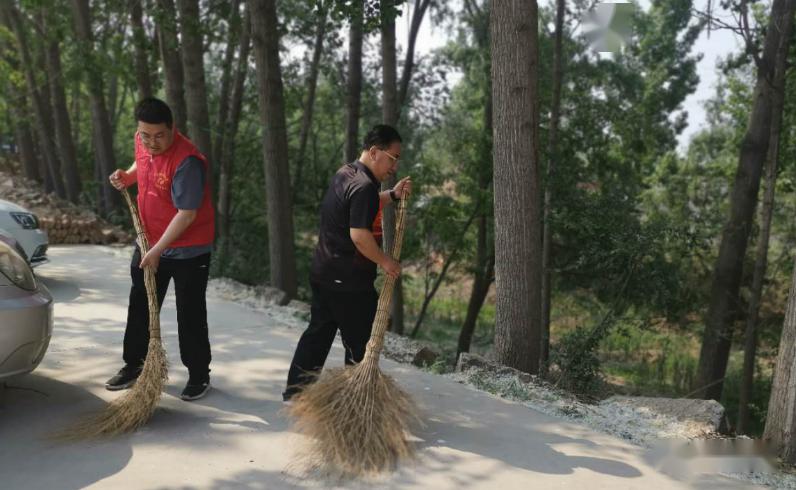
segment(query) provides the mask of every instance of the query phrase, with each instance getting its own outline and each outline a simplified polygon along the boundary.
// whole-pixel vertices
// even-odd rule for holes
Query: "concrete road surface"
[[[54,334],[48,354],[36,373],[10,381],[0,392],[0,489],[222,489],[379,488],[424,489],[614,489],[747,488],[738,482],[710,474],[687,482],[662,474],[647,463],[645,451],[616,438],[529,409],[408,366],[384,360],[382,367],[401,382],[423,409],[427,427],[418,433],[419,459],[376,482],[334,483],[300,478],[290,466],[296,445],[301,442],[282,413],[281,394],[288,366],[300,331],[277,324],[264,314],[227,301],[209,298],[209,311],[212,351],[212,393],[197,402],[182,402],[178,397],[188,375],[179,358],[173,294],[167,296],[162,313],[164,338],[171,364],[170,379],[159,409],[149,424],[137,433],[102,442],[59,444],[46,437],[119,394],[105,391],[103,383],[121,367],[121,345],[129,288],[129,259],[115,250],[92,246],[52,247],[51,263],[36,270],[56,298]],[[342,364],[342,348],[336,344],[329,363]]]

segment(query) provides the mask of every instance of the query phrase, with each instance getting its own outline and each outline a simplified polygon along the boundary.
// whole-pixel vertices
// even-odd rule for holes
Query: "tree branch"
[[[400,82],[397,102],[399,110],[399,118],[406,102],[409,85],[414,67],[414,62],[416,39],[425,14],[430,4],[430,0],[416,0],[409,33],[406,57]]]

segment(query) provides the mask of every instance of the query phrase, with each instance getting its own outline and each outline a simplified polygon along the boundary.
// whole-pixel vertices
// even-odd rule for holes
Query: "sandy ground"
[[[121,366],[121,343],[129,286],[129,258],[105,247],[71,246],[51,248],[51,263],[36,270],[56,298],[54,336],[47,356],[36,373],[12,380],[0,393],[0,489],[76,489],[80,488],[151,489],[237,488],[252,489],[343,488],[491,489],[572,488],[602,489],[751,488],[746,484],[708,473],[688,478],[656,470],[649,451],[607,434],[484,393],[445,377],[386,360],[381,365],[414,396],[428,425],[417,432],[418,460],[377,481],[337,483],[301,478],[291,464],[296,449],[303,438],[293,433],[282,411],[281,394],[287,369],[300,330],[280,324],[269,315],[226,300],[209,298],[209,318],[213,351],[212,378],[213,390],[206,398],[190,404],[177,398],[188,376],[179,359],[173,294],[167,297],[162,314],[164,337],[171,364],[170,379],[157,413],[144,430],[103,442],[64,444],[52,442],[47,436],[118,395],[105,390],[102,383]],[[335,344],[329,363],[342,365],[342,348]]]

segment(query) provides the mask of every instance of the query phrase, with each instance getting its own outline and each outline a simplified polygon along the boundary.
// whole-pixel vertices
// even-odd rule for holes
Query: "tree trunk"
[[[52,108],[52,112],[59,155],[61,160],[67,198],[72,202],[78,203],[82,187],[77,162],[75,145],[72,136],[71,122],[69,116],[64,86],[59,42],[53,32],[45,32],[47,46],[46,59]],[[43,13],[42,18],[42,26],[46,29],[54,23],[51,15]]]
[[[80,146],[81,109],[80,98],[82,97],[81,88],[81,83],[79,77],[76,77],[73,83],[72,92],[72,114],[71,119],[74,123],[73,126],[73,141],[76,147]]]
[[[252,26],[252,37],[257,75],[261,122],[263,126],[263,150],[265,173],[269,240],[270,274],[271,284],[287,293],[290,298],[295,297],[297,289],[297,280],[289,171],[288,166],[287,138],[283,91],[279,53],[279,36],[275,0],[249,0]]]
[[[407,101],[409,86],[414,67],[414,60],[416,40],[424,17],[431,0],[415,0],[415,9],[414,7],[408,38],[407,51],[401,78],[399,86],[397,103],[400,111],[404,111]]]
[[[157,27],[158,44],[166,82],[166,99],[173,113],[175,124],[180,131],[187,132],[187,113],[184,90],[184,79],[182,59],[177,33],[178,29],[174,0],[158,0],[159,8],[159,21]]]
[[[409,32],[407,53],[401,78],[400,93],[397,83],[397,70],[395,28],[395,20],[391,11],[398,2],[394,0],[380,0],[382,14],[381,25],[383,76],[383,122],[394,127],[398,125],[402,108],[406,105],[409,86],[414,67],[414,53],[417,35],[426,11],[429,5],[429,0],[416,0],[415,7]],[[404,298],[401,276],[395,282],[391,307],[390,331],[403,335],[404,327]],[[395,210],[393,206],[386,206],[383,211],[383,237],[385,250],[391,250],[394,239],[395,217]],[[392,177],[383,183],[382,190],[390,190],[396,183],[396,178]]]
[[[115,122],[117,119],[117,112],[119,93],[119,77],[115,71],[115,69],[108,74],[107,106],[109,114],[109,118],[111,127],[111,132],[115,135],[116,130],[115,126]]]
[[[730,216],[723,232],[718,258],[715,265],[711,295],[694,389],[698,397],[719,400],[722,394],[723,383],[731,346],[734,320],[737,316],[739,291],[743,264],[756,205],[762,170],[767,154],[771,130],[772,114],[772,83],[774,78],[776,53],[780,44],[789,39],[796,1],[792,0],[774,0],[757,74],[753,105],[746,133],[741,144],[739,161],[731,198]]]
[[[177,0],[179,13],[183,70],[185,78],[185,91],[187,107],[188,127],[188,133],[200,152],[208,158],[212,158],[212,138],[210,127],[203,60],[204,51],[200,21],[199,0]]]
[[[744,357],[743,372],[740,389],[738,417],[736,432],[740,434],[748,434],[750,421],[749,406],[753,387],[756,353],[757,331],[760,301],[767,269],[769,245],[775,193],[784,103],[787,66],[787,48],[788,40],[783,39],[776,54],[774,83],[772,97],[772,118],[770,138],[766,168],[765,190],[761,218],[761,227],[757,246],[751,295],[745,333]]]
[[[60,161],[57,151],[57,142],[54,135],[54,123],[51,110],[52,106],[49,88],[49,78],[44,61],[45,55],[42,48],[38,54],[39,70],[43,74],[41,83],[45,90],[40,90],[40,94],[43,105],[47,111],[44,116],[44,126],[48,128],[48,143],[55,153],[54,159],[58,163],[57,168],[58,173],[54,173],[54,169],[51,165],[47,164],[47,171],[54,191],[56,191],[56,178],[60,181],[65,193],[65,186],[63,183]]]
[[[211,161],[215,162],[219,162],[224,141],[226,135],[224,126],[226,123],[229,111],[230,99],[230,86],[232,82],[232,66],[240,32],[239,0],[234,0],[230,12],[227,24],[228,24],[227,42],[224,57],[216,123],[214,129],[215,138],[212,145],[214,153],[211,157]]]
[[[540,373],[546,377],[549,361],[551,294],[552,287],[550,258],[551,252],[551,229],[550,225],[553,195],[553,182],[556,161],[558,156],[558,134],[560,115],[562,81],[563,75],[562,45],[565,10],[565,0],[556,0],[556,13],[554,51],[553,70],[553,95],[550,120],[548,150],[550,159],[548,163],[544,199],[542,265],[542,337],[540,353]]]
[[[99,183],[102,190],[102,200],[100,204],[100,211],[106,215],[118,208],[120,203],[119,194],[110,184],[107,177],[117,168],[113,148],[113,134],[111,129],[110,120],[104,96],[104,84],[101,71],[96,58],[90,16],[90,12],[88,0],[72,0],[76,34],[83,52],[83,58],[86,62],[86,73],[89,89],[89,96],[93,133],[93,142],[95,150],[95,160],[98,167]]]
[[[118,123],[121,116],[128,97],[135,89],[132,88],[130,84],[126,83],[126,80],[122,79],[122,91],[121,95],[118,99],[118,104],[115,108],[113,112],[113,116],[111,120],[111,125],[113,133],[114,140],[116,136],[116,132],[118,128]]]
[[[41,181],[38,169],[39,164],[34,150],[33,141],[29,126],[26,121],[19,120],[15,130],[15,136],[21,164],[26,178],[35,181]]]
[[[535,374],[539,367],[541,336],[541,252],[540,199],[538,147],[538,8],[535,0],[507,0],[491,4],[490,24],[491,30],[493,117],[495,216],[496,292],[495,354],[499,363]]]
[[[479,196],[482,201],[481,208],[482,213],[478,220],[478,229],[474,279],[465,319],[460,332],[457,349],[457,358],[463,352],[469,352],[472,339],[479,315],[494,278],[494,251],[490,245],[495,243],[489,239],[488,226],[489,212],[492,208],[492,203],[486,200],[490,189],[492,170],[492,153],[491,136],[493,131],[492,116],[492,100],[491,85],[487,85],[484,115],[484,132],[489,136],[488,145],[485,149],[486,158],[482,158],[477,177]],[[489,10],[480,8],[470,0],[465,0],[465,8],[472,20],[473,34],[480,50],[489,50]],[[480,17],[485,17],[482,22]]]
[[[398,120],[398,108],[396,79],[397,75],[396,45],[395,28],[395,19],[383,13],[381,28],[382,49],[382,119],[384,124],[395,126]],[[382,11],[389,11],[393,6],[395,0],[381,0],[381,7]]]
[[[479,212],[477,207],[475,212],[471,215],[463,228],[459,234],[459,239],[447,259],[444,263],[442,269],[430,291],[425,297],[414,326],[410,335],[411,338],[416,338],[424,319],[429,306],[444,280],[451,265],[455,262],[463,244],[467,231]]]
[[[39,132],[34,130],[31,133],[36,160],[38,164],[38,173],[39,173],[45,194],[49,194],[54,192],[54,187],[50,173],[43,153],[41,149],[42,145],[40,141],[39,142],[40,136]]]
[[[383,123],[392,126],[397,126],[399,114],[397,95],[397,72],[395,26],[395,21],[391,14],[385,12],[390,12],[394,4],[394,0],[381,0],[382,17],[381,21],[382,55],[382,99]],[[399,334],[403,334],[404,328],[404,307],[402,281],[400,277],[395,281],[391,306],[390,330]],[[393,206],[385,206],[383,210],[383,248],[389,253],[393,246],[395,231],[395,210]],[[382,183],[382,191],[392,189],[396,183],[396,178],[392,177]]]
[[[143,9],[140,1],[130,2],[130,14],[133,36],[133,41],[135,56],[135,71],[139,100],[153,95],[149,58],[147,46],[148,42],[143,23]]]
[[[233,164],[235,144],[235,139],[239,124],[246,78],[248,67],[251,28],[250,11],[246,8],[246,13],[241,27],[242,31],[240,38],[238,60],[232,91],[230,107],[227,120],[222,127],[225,132],[221,147],[218,208],[219,240],[219,248],[222,258],[227,251],[230,229],[230,205],[231,199],[230,184],[233,173]]]
[[[45,102],[45,95],[49,94],[39,90],[34,71],[35,64],[29,49],[26,32],[19,14],[13,4],[0,2],[0,7],[6,23],[14,34],[18,44],[21,66],[26,82],[28,94],[33,103],[36,116],[36,125],[40,148],[47,173],[45,177],[45,188],[51,187],[59,197],[66,197],[65,187],[61,176],[60,163],[52,137],[53,131],[49,104]]]
[[[786,463],[793,465],[796,461],[796,401],[796,267],[794,267],[785,318],[781,336],[766,420],[763,438],[774,446]]]
[[[39,162],[36,154],[31,130],[28,119],[28,105],[24,93],[19,96],[19,101],[12,105],[15,121],[15,137],[19,153],[20,161],[26,178],[34,181],[41,182],[42,180],[39,170]]]
[[[360,120],[362,83],[362,57],[364,0],[358,0],[356,14],[351,20],[349,35],[348,68],[346,102],[346,129],[345,152],[345,162],[351,162],[358,158],[360,147],[358,128]]]
[[[478,318],[494,278],[494,255],[486,258],[483,268],[479,268],[476,272],[475,278],[468,305],[467,314],[459,335],[457,347],[457,361],[462,352],[469,352],[473,335],[476,327]],[[481,246],[479,241],[479,254],[483,250]],[[484,221],[486,217],[481,217]],[[479,229],[483,225],[479,225]]]
[[[325,6],[319,2],[317,17],[316,35],[313,50],[313,54],[307,81],[307,92],[305,101],[299,140],[299,146],[298,155],[296,161],[296,171],[293,184],[293,195],[297,197],[297,191],[302,182],[302,173],[306,153],[306,149],[309,133],[311,127],[321,58],[323,47],[323,41],[326,30],[326,13]]]
[[[27,98],[24,82],[14,81],[7,77],[4,85],[6,98],[9,111],[9,119],[13,118],[13,122],[9,122],[9,127],[14,127],[14,135],[20,162],[25,177],[33,181],[42,182],[42,177],[39,170],[40,164],[31,130],[30,120],[31,114]],[[10,54],[10,50],[4,57],[13,70],[19,71],[18,59]],[[0,22],[7,25],[5,12],[0,9]],[[0,53],[6,47],[0,43]]]

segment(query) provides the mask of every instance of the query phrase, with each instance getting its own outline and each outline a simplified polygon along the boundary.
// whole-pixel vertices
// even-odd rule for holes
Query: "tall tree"
[[[395,126],[398,122],[397,75],[396,39],[395,30],[396,0],[380,0],[381,28],[382,84],[382,119],[384,123]]]
[[[110,184],[107,178],[117,167],[113,147],[113,134],[104,95],[104,83],[94,43],[89,4],[88,0],[72,0],[75,29],[85,64],[85,73],[88,83],[93,135],[93,143],[100,186],[102,190],[102,199],[99,207],[103,214],[108,214],[118,208],[120,203],[118,192]]]
[[[185,89],[188,123],[188,133],[199,150],[209,158],[212,158],[212,139],[208,109],[207,93],[203,60],[204,47],[200,19],[199,0],[177,0],[179,15],[183,71],[185,78]]]
[[[261,122],[263,126],[262,135],[268,222],[270,271],[271,285],[285,291],[289,297],[295,297],[297,289],[297,278],[294,242],[294,233],[288,162],[287,137],[283,89],[279,52],[279,35],[275,0],[249,0],[248,4],[251,12],[252,36],[256,69]]]
[[[312,57],[306,83],[307,87],[299,138],[299,147],[296,162],[296,170],[293,183],[294,195],[296,195],[295,191],[302,180],[302,171],[304,167],[304,163],[308,139],[312,123],[315,102],[318,77],[320,69],[320,64],[323,47],[323,40],[326,32],[327,16],[326,7],[323,1],[319,1],[316,7],[316,33],[314,41]]]
[[[542,341],[540,353],[540,372],[546,375],[549,359],[550,337],[551,281],[550,259],[551,251],[551,210],[553,198],[553,180],[558,151],[558,137],[561,103],[561,93],[563,74],[563,34],[565,10],[565,0],[556,0],[556,12],[553,61],[553,94],[548,135],[548,150],[549,158],[547,168],[544,198],[543,223],[542,276]]]
[[[230,185],[233,173],[235,141],[239,124],[249,59],[251,30],[250,12],[247,8],[241,28],[237,66],[232,90],[230,108],[226,124],[221,127],[225,133],[221,146],[218,207],[219,241],[219,248],[222,253],[226,252],[229,239],[231,194]]]
[[[71,123],[67,105],[61,61],[60,39],[62,35],[52,15],[43,8],[40,18],[40,27],[42,31],[42,36],[46,43],[46,63],[55,133],[65,184],[66,197],[73,202],[78,202],[82,186],[77,161],[76,150],[72,134]]]
[[[491,4],[490,24],[492,63],[491,67],[493,104],[495,253],[496,288],[495,351],[497,360],[501,363],[531,373],[538,372],[541,334],[541,253],[540,198],[538,146],[538,8],[536,0],[507,0]]]
[[[425,14],[430,4],[429,0],[416,0],[408,38],[408,47],[399,89],[397,79],[397,67],[395,21],[398,12],[397,7],[400,2],[393,0],[380,0],[382,52],[382,119],[384,124],[398,126],[402,108],[406,105],[410,82],[415,65],[414,58],[416,39]],[[391,330],[401,335],[404,330],[404,300],[402,280],[399,276],[395,283],[391,308]],[[383,238],[385,250],[391,250],[394,241],[395,211],[391,205],[383,209]],[[395,185],[397,179],[393,176],[383,183],[382,190],[388,190]]]
[[[480,150],[476,157],[476,166],[477,198],[480,202],[477,221],[476,250],[472,288],[469,299],[465,318],[459,334],[457,348],[457,357],[463,352],[469,352],[479,315],[494,280],[494,269],[495,265],[494,242],[489,225],[492,217],[492,203],[489,192],[492,179],[492,136],[493,128],[492,117],[493,107],[490,79],[488,75],[483,86],[484,100],[483,129]],[[480,59],[473,69],[490,71],[490,57],[489,24],[490,20],[489,1],[480,6],[475,0],[464,0],[465,20],[472,32]]]
[[[789,39],[792,27],[796,0],[774,0],[764,41],[762,53],[757,62],[757,79],[755,87],[753,106],[740,150],[738,165],[730,201],[730,215],[723,232],[718,256],[714,269],[709,308],[707,313],[697,374],[694,385],[697,396],[708,399],[720,399],[732,340],[733,324],[738,314],[738,298],[743,264],[756,205],[763,165],[767,155],[771,131],[776,53],[780,45]]]
[[[81,134],[80,130],[81,112],[81,100],[82,95],[81,88],[81,81],[79,76],[75,76],[72,81],[72,100],[71,117],[75,124],[73,124],[73,140],[76,146],[80,147],[80,138]]]
[[[133,37],[135,65],[135,71],[139,100],[153,95],[152,83],[150,72],[149,54],[147,49],[148,41],[143,22],[143,11],[142,4],[144,0],[139,1],[133,1],[129,3],[130,15]]]
[[[219,162],[221,153],[221,149],[226,132],[223,126],[226,124],[230,103],[230,86],[232,82],[232,66],[240,32],[240,23],[239,0],[234,0],[231,6],[227,22],[228,29],[227,38],[227,43],[223,60],[221,84],[219,96],[215,137],[213,144],[213,149],[214,153],[211,157],[211,161],[215,163]]]
[[[397,99],[398,109],[401,113],[406,107],[409,91],[409,87],[415,65],[415,50],[417,37],[425,15],[430,5],[430,0],[415,0],[413,12],[410,25],[410,29],[408,34],[406,56],[404,62],[402,73],[398,88]]]
[[[66,197],[65,186],[61,174],[60,163],[52,136],[53,132],[49,104],[45,102],[45,95],[50,95],[40,90],[34,71],[35,63],[29,49],[27,33],[19,12],[11,2],[0,2],[0,8],[6,24],[14,33],[17,41],[21,66],[26,82],[29,97],[33,103],[36,116],[36,127],[38,135],[39,148],[43,155],[43,162],[46,169],[45,189],[49,188],[48,182],[59,197]]]
[[[397,12],[395,0],[380,0],[382,53],[382,120],[385,125],[397,126],[399,115],[397,84],[397,62],[396,51],[395,18]],[[404,330],[404,307],[402,281],[400,277],[395,282],[391,305],[390,328],[394,332],[402,334]],[[395,230],[395,213],[392,206],[386,206],[383,211],[383,245],[385,250],[390,251],[394,242]],[[394,177],[389,179],[382,184],[382,190],[389,190],[397,183]]]
[[[15,120],[14,131],[15,129],[15,138],[19,153],[20,160],[26,178],[35,181],[41,181],[41,176],[39,172],[39,162],[35,150],[33,138],[29,122],[29,114],[27,101],[24,92],[17,96],[17,98],[11,106],[11,110]],[[9,94],[16,93],[9,91]],[[7,100],[11,100],[10,96]]]
[[[30,131],[30,127],[24,118],[25,114],[21,114],[17,110],[17,123],[15,127],[15,137],[20,156],[20,160],[26,177],[31,180],[37,181],[41,180],[38,169],[39,163],[36,155],[32,136]]]
[[[788,39],[783,39],[776,56],[772,100],[772,119],[770,139],[766,167],[765,188],[762,211],[760,217],[761,226],[757,246],[755,263],[745,331],[743,372],[740,390],[738,420],[736,426],[736,433],[747,434],[750,420],[749,406],[754,380],[757,340],[757,326],[759,319],[760,302],[768,263],[768,254],[773,214],[783,115],[784,110],[787,63],[787,49]]]
[[[159,7],[157,11],[157,26],[156,30],[159,49],[166,81],[166,100],[172,110],[176,126],[180,131],[187,132],[187,113],[184,89],[184,78],[182,58],[178,36],[179,27],[177,21],[174,0],[157,0]]]
[[[39,171],[40,163],[36,151],[30,124],[31,116],[24,81],[7,77],[3,87],[10,114],[14,119],[14,135],[19,154],[20,161],[24,173],[27,179],[41,182],[42,178]],[[4,43],[0,43],[0,54],[9,67],[18,72],[19,61],[12,48]],[[4,13],[0,10],[0,21],[4,22]]]
[[[794,409],[796,405],[796,330],[796,267],[794,267],[788,300],[770,396],[763,438],[773,445],[785,462],[792,465],[796,462],[796,413]]]
[[[364,0],[359,0],[354,3],[355,9],[350,21],[348,55],[346,103],[346,123],[345,162],[353,162],[358,156],[359,144],[359,130],[362,84],[362,57]]]
[[[42,88],[40,91],[42,103],[47,110],[44,116],[44,126],[48,128],[48,144],[55,150],[55,159],[57,159],[59,172],[61,168],[59,155],[57,153],[57,142],[54,133],[54,122],[51,109],[52,105],[49,87],[49,73],[46,67],[44,43],[34,43],[37,50],[35,58],[37,71],[40,76],[40,83]],[[53,174],[53,170],[51,166],[45,165],[52,192],[56,190],[56,177],[62,181],[62,172],[58,175]],[[43,144],[39,142],[38,146],[43,148]]]

